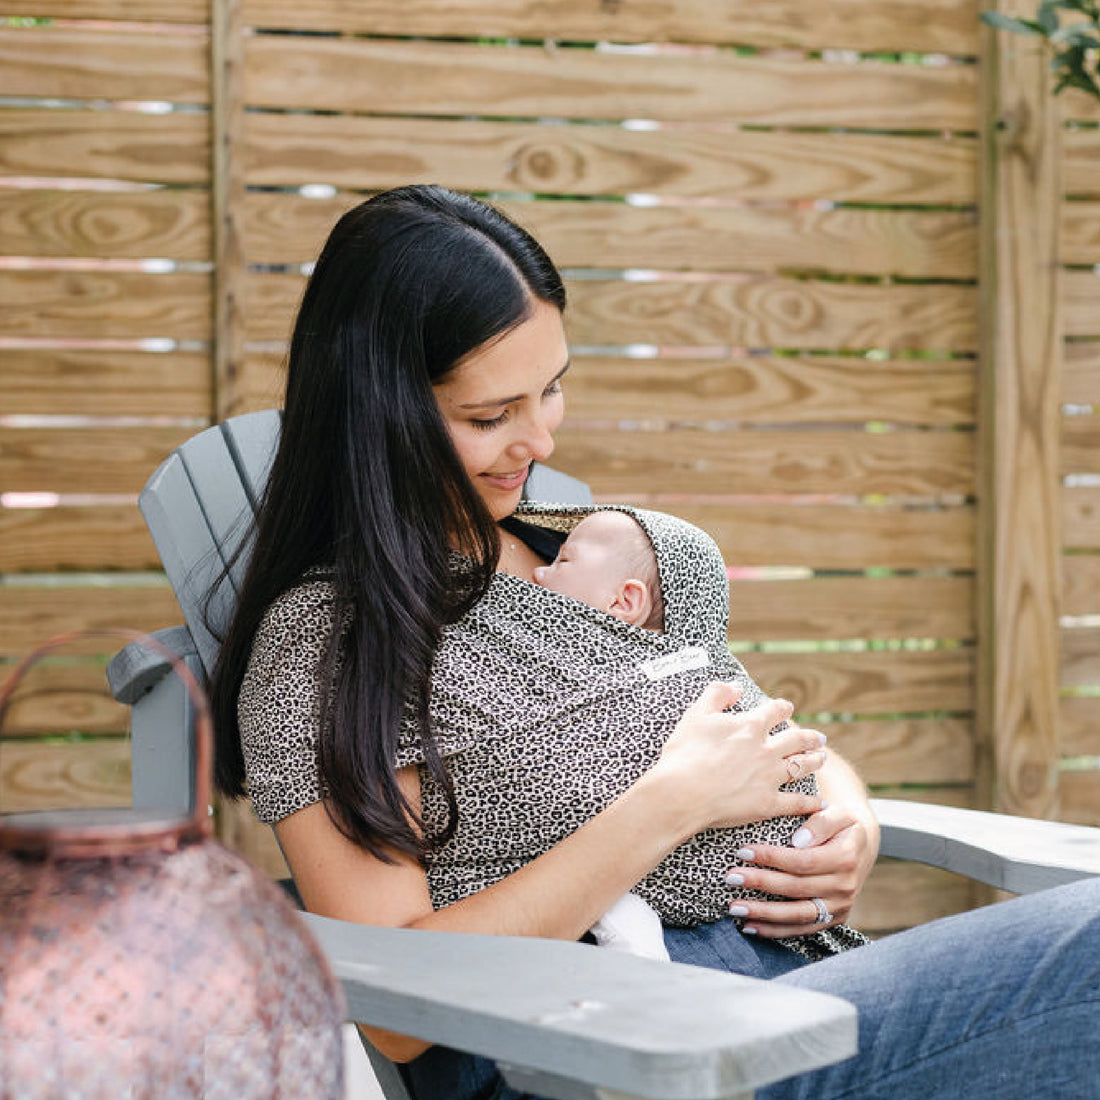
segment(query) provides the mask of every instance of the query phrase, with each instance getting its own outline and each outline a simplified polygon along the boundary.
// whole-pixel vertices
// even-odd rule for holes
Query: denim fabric
[[[842,1063],[761,1089],[757,1100],[1022,1100],[1038,1095],[1048,1100],[1096,1100],[1100,1095],[1100,879],[1091,879],[928,924],[812,965],[771,942],[743,936],[731,920],[691,929],[666,929],[666,943],[673,961],[726,970],[838,995],[855,1003],[859,1012],[859,1055]],[[402,1069],[415,1100],[538,1100],[506,1087],[490,1061],[436,1047]]]

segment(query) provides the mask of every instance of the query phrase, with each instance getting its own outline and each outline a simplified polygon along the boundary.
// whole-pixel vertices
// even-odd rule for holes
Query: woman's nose
[[[535,461],[545,461],[552,453],[554,449],[554,442],[552,432],[549,425],[541,415],[536,414],[525,423],[522,435],[513,443],[513,450],[522,451],[522,457],[531,459]]]

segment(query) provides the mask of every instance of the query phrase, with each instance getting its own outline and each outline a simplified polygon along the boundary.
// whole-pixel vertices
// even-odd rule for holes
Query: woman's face
[[[553,451],[553,433],[561,422],[563,411],[561,379],[570,364],[560,311],[553,304],[536,301],[530,317],[500,337],[472,351],[434,387],[437,402],[463,466],[496,521],[510,515],[519,503],[532,461],[545,461]]]

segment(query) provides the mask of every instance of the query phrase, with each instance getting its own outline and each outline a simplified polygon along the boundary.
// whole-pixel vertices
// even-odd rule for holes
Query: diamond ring
[[[817,914],[817,921],[814,923],[823,924],[827,924],[833,920],[833,916],[828,910],[826,905],[822,899],[818,897],[814,897],[810,899],[816,908]]]
[[[791,780],[796,780],[803,774],[803,765],[800,759],[796,757],[790,757],[787,763],[787,774]]]

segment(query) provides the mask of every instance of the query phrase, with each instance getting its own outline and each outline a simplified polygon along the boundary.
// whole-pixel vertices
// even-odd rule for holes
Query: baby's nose
[[[549,567],[547,566],[534,567],[533,574],[533,579],[536,584],[543,585],[545,575]]]

